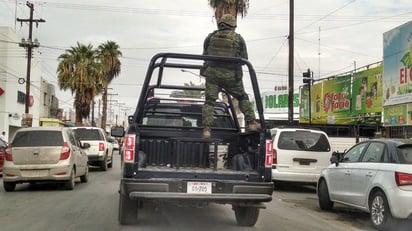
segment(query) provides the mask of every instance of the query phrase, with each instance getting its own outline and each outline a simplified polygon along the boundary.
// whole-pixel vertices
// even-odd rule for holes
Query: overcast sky
[[[47,20],[33,30],[33,38],[39,39],[43,63],[43,77],[51,83],[57,83],[56,73],[57,57],[67,49],[79,42],[83,44],[91,44],[95,47],[108,40],[115,41],[123,52],[121,74],[113,81],[111,93],[116,94],[113,98],[127,107],[135,107],[148,62],[153,55],[159,52],[172,52],[201,54],[204,38],[217,27],[207,0],[44,0],[34,2],[34,18]],[[383,33],[412,20],[412,0],[295,0],[295,39],[294,70],[296,89],[302,82],[302,73],[309,68],[314,72],[315,79],[322,78],[350,71],[355,68],[382,61],[383,57]],[[256,69],[262,92],[271,91],[275,85],[287,85],[289,51],[287,37],[289,33],[289,0],[251,0],[247,16],[238,20],[237,32],[243,36],[247,43],[249,59]],[[27,25],[15,24],[15,18],[29,18],[29,9],[26,5],[26,1],[14,0],[0,0],[0,25],[15,28],[18,35],[27,39]],[[72,106],[72,100],[69,92],[60,92],[56,88],[61,107],[68,108]]]

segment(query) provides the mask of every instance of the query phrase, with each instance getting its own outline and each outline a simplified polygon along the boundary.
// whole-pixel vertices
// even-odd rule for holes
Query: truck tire
[[[104,159],[100,164],[100,169],[103,171],[107,171],[108,165],[108,158],[106,154]]]
[[[5,191],[7,192],[11,192],[15,190],[16,184],[17,183],[11,182],[4,182],[3,180],[3,186]]]
[[[110,158],[110,162],[108,164],[108,168],[112,168],[113,164],[113,153]]]
[[[237,223],[240,226],[254,226],[256,223],[259,216],[259,212],[260,208],[256,207],[248,207],[238,206],[234,206],[233,209],[234,210]]]
[[[133,225],[137,223],[138,211],[138,201],[130,200],[127,196],[121,195],[119,197],[119,212],[118,216],[119,222],[122,225]]]

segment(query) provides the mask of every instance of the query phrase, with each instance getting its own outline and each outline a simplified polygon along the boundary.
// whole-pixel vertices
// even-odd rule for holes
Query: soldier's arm
[[[239,35],[239,39],[240,51],[240,57],[246,59],[248,59],[247,47],[245,41],[241,35]]]

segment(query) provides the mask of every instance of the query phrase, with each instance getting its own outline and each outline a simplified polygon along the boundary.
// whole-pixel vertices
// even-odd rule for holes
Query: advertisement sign
[[[359,122],[364,125],[372,125],[381,123],[382,105],[382,65],[352,74],[337,77],[317,83],[311,86],[310,93],[308,86],[301,88],[300,123],[309,123],[309,116],[311,119],[311,124],[355,125]],[[312,112],[309,114],[309,107]]]
[[[32,127],[33,117],[33,115],[31,114],[25,113],[22,118],[21,125],[23,127]]]
[[[390,106],[385,107],[384,120],[384,125],[393,126],[397,126],[406,125],[407,121],[407,104],[402,104],[398,105]]]
[[[412,102],[412,20],[383,34],[384,57],[383,88],[383,106],[388,106]]]
[[[382,81],[383,66],[379,66],[374,68],[368,69],[364,71],[354,73],[353,77],[352,88],[352,115],[353,115],[361,119],[361,124],[374,124],[381,123],[382,105],[383,92],[382,89]]]
[[[267,114],[287,114],[288,112],[288,92],[286,91],[275,91],[271,92],[264,92],[260,95],[262,95],[262,101],[264,109],[264,113]],[[299,110],[299,93],[294,93],[293,104],[294,111],[298,112]]]
[[[351,116],[351,79],[351,75],[345,75],[347,76],[342,76],[329,80],[324,81],[323,86],[323,110],[326,117],[326,124],[349,124],[353,122],[353,116]]]

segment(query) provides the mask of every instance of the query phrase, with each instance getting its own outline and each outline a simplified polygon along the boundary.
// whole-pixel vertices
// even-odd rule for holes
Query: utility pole
[[[32,3],[28,2],[26,4],[30,9],[30,18],[28,19],[21,19],[17,18],[16,20],[20,22],[22,26],[23,21],[24,22],[29,22],[29,35],[28,40],[22,39],[22,42],[18,44],[21,47],[25,47],[27,50],[27,64],[26,85],[25,111],[26,115],[29,113],[30,93],[30,79],[31,67],[32,49],[36,47],[37,47],[41,46],[36,38],[33,42],[32,37],[33,22],[35,22],[37,27],[39,22],[45,22],[45,20],[43,19],[33,19],[34,6]]]
[[[290,21],[289,30],[289,59],[288,78],[289,82],[288,87],[288,120],[290,125],[294,124],[293,123],[293,119],[294,114],[293,110],[294,104],[293,106],[294,98],[294,0],[290,0],[290,12],[289,23]]]

